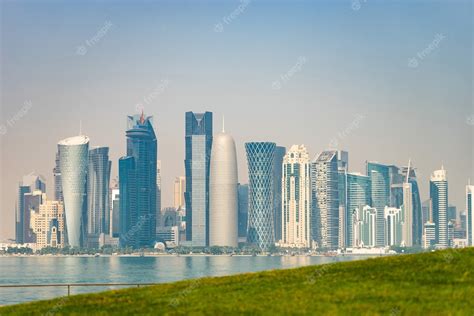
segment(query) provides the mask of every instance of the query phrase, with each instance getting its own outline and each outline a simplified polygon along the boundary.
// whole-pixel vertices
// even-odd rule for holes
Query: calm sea
[[[270,257],[260,256],[255,257],[247,256],[184,256],[138,257],[44,257],[0,257],[0,284],[47,284],[82,283],[160,283],[207,276],[219,276],[273,269],[282,269],[342,261],[347,261],[368,258],[366,256],[322,257],[290,256],[274,256]],[[52,298],[67,295],[67,288],[0,288],[0,305],[4,305],[36,300]],[[111,288],[105,287],[80,287],[71,289],[72,294],[103,291]]]

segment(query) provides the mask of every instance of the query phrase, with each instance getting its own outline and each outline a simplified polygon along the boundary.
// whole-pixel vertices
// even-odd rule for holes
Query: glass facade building
[[[119,159],[120,224],[120,245],[136,248],[153,246],[156,236],[156,205],[157,183],[156,177],[157,173],[157,140],[152,123],[151,117],[145,117],[143,112],[141,116],[137,115],[128,117],[128,130],[126,131],[127,145],[127,156],[123,157]]]
[[[213,135],[213,116],[212,112],[198,113],[186,112],[185,117],[185,161],[186,183],[185,201],[186,207],[186,240],[193,246],[204,247],[209,245],[209,189],[210,163]]]
[[[347,176],[347,217],[350,219],[347,224],[347,247],[355,247],[356,245],[354,240],[353,225],[354,227],[353,218],[353,214],[358,210],[362,215],[362,211],[364,207],[370,205],[371,184],[371,180],[368,176],[357,173],[348,173]],[[368,239],[365,239],[365,245],[368,245],[367,242]],[[359,217],[361,218],[366,216],[364,212],[364,215]],[[373,244],[375,245],[375,240]],[[375,232],[375,225],[374,230]]]
[[[339,245],[339,181],[338,158],[337,151],[324,151],[318,155],[316,159],[311,164],[312,209],[312,230],[313,240],[317,242],[320,248],[329,249],[337,249]]]
[[[431,176],[430,183],[430,196],[432,204],[432,211],[433,221],[435,225],[435,237],[437,247],[442,248],[448,248],[448,223],[447,218],[448,196],[448,191],[447,172],[443,168],[440,170],[435,170]]]
[[[108,198],[109,191],[111,166],[111,162],[109,159],[109,147],[97,147],[89,151],[88,182],[88,188],[87,192],[88,200],[88,233],[94,235],[98,235],[102,233],[109,234],[110,225],[109,196]]]
[[[59,163],[61,174],[62,191],[64,202],[64,208],[66,220],[67,242],[71,247],[81,247],[85,245],[87,234],[87,184],[88,162],[89,138],[83,135],[64,139],[58,143],[59,157]]]
[[[404,168],[402,173],[407,183],[411,184],[411,197],[412,219],[412,239],[413,245],[422,245],[423,225],[423,213],[421,200],[419,187],[417,182],[416,169],[411,167]]]
[[[388,166],[373,162],[367,162],[367,176],[369,176],[371,180],[371,206],[376,208],[377,212],[376,244],[376,246],[381,247],[385,246],[386,243],[384,234],[385,230],[384,211],[385,207],[390,205],[391,184],[390,177],[390,167]]]
[[[248,184],[239,184],[238,187],[238,237],[243,238],[247,237],[248,215],[248,204],[249,200],[248,197],[249,191]]]
[[[474,185],[467,184],[466,189],[466,212],[467,210],[466,219],[466,229],[467,245],[470,246],[474,246]]]
[[[286,148],[281,146],[275,146],[274,165],[274,182],[273,180],[274,188],[274,230],[275,230],[274,234],[276,242],[282,238],[282,184],[282,166],[284,157],[286,153]]]
[[[258,246],[262,251],[274,245],[275,241],[274,236],[274,221],[273,217],[274,213],[274,159],[276,144],[271,142],[251,142],[245,144],[248,165],[249,187],[249,215],[247,241]]]

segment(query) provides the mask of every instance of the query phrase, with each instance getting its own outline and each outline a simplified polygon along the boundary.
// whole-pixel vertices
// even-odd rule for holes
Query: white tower
[[[237,185],[238,181],[237,174],[237,163],[235,142],[229,134],[225,133],[223,127],[223,132],[218,134],[214,137],[211,154],[210,171],[210,187],[209,234],[209,246],[223,246],[238,247],[238,204]]]

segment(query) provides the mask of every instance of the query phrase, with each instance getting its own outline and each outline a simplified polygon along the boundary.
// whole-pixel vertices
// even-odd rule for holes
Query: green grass
[[[212,315],[235,314],[321,314],[366,315],[381,314],[394,316],[399,315],[474,315],[474,248],[458,250],[451,250],[422,254],[386,257],[285,270],[278,270],[224,277],[196,279],[136,289],[128,289],[73,296],[0,308],[0,315],[55,314],[86,314],[90,315],[103,314],[201,314]]]

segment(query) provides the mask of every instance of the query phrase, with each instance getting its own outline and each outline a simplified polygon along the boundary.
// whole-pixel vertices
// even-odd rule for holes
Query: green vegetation
[[[53,314],[150,314],[204,314],[209,315],[244,314],[328,314],[355,315],[359,314],[410,315],[425,315],[429,314],[446,315],[472,315],[474,308],[474,248],[458,250],[449,250],[430,253],[384,257],[359,261],[338,263],[287,270],[278,270],[224,277],[191,280],[136,289],[117,290],[95,294],[81,295],[0,308],[0,315]]]

